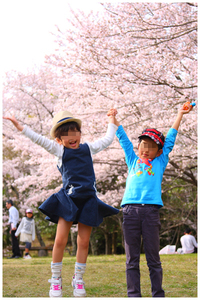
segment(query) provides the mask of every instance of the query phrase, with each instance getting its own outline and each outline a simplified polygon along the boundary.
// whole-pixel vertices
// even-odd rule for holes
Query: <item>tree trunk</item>
[[[39,230],[36,224],[35,225],[36,235],[41,247],[45,247],[45,244],[42,238]]]
[[[72,248],[71,256],[76,256],[77,244],[77,232],[75,231],[70,230],[71,234],[71,238]]]
[[[90,243],[92,254],[93,255],[98,255],[98,240],[96,240],[95,235],[93,229],[91,235],[90,239]]]
[[[118,218],[118,221],[121,229],[122,241],[122,245],[125,250],[124,238],[123,229],[123,218],[122,220],[119,216]]]
[[[39,230],[36,224],[35,225],[36,235],[41,247],[45,247],[45,244],[42,238]],[[44,256],[48,256],[48,251],[43,249],[42,249],[38,251],[38,256],[40,257]]]
[[[105,234],[104,232],[105,240],[105,254],[107,255],[112,254],[112,238],[111,234],[106,232]]]
[[[117,246],[117,232],[114,231],[112,235],[112,254],[116,254]]]

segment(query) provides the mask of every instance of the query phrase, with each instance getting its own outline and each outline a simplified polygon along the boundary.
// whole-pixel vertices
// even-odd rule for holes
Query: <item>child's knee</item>
[[[78,239],[77,244],[79,248],[83,249],[87,249],[89,246],[89,240],[87,239]]]
[[[55,245],[57,247],[61,248],[66,246],[67,240],[59,237],[56,237],[55,242],[54,246]]]

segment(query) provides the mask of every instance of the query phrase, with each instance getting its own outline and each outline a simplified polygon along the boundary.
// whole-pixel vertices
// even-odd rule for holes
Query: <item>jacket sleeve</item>
[[[90,149],[92,155],[97,153],[105,149],[106,148],[113,142],[117,128],[119,128],[114,124],[109,122],[106,134],[103,138],[96,140],[98,141],[92,142],[87,142],[88,145]]]
[[[178,131],[176,129],[172,128],[170,128],[168,132],[164,143],[163,152],[161,156],[160,155],[160,159],[164,160],[163,161],[163,165],[165,169],[169,160],[169,154],[173,149],[175,142]]]
[[[118,136],[119,142],[121,146],[124,151],[125,155],[125,159],[128,167],[130,169],[135,158],[136,158],[136,154],[135,154],[132,142],[129,139],[124,130],[122,125],[120,125],[116,133],[117,138]]]
[[[18,236],[21,232],[22,229],[24,225],[24,219],[23,217],[18,227],[16,233],[15,231],[15,236]]]
[[[198,245],[194,236],[193,237],[193,243],[194,247],[198,248]]]
[[[22,133],[23,134],[27,137],[33,142],[44,148],[46,151],[58,157],[62,157],[63,151],[63,146],[58,144],[58,143],[53,140],[51,140],[35,132],[26,125],[25,125],[23,130]]]

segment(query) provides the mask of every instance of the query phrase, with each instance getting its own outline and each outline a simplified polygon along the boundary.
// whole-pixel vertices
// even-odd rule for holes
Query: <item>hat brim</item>
[[[66,120],[64,120],[58,123],[53,126],[50,132],[50,134],[54,139],[55,137],[55,133],[56,129],[62,125],[63,124],[70,122],[74,122],[78,123],[81,128],[82,121],[79,119],[74,118],[70,118]]]
[[[163,145],[158,141],[160,140],[156,140],[152,138],[152,137],[147,134],[143,134],[137,137],[140,139],[146,137],[147,137],[157,144],[159,146],[163,147]]]

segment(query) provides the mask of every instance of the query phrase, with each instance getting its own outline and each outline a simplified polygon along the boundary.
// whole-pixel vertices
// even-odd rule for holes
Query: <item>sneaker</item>
[[[22,258],[27,259],[31,259],[32,257],[28,254],[29,255],[26,255]]]
[[[11,257],[7,257],[7,259],[13,259],[16,258],[14,259],[20,258],[22,257],[17,255],[17,256],[12,255]]]
[[[62,297],[62,278],[60,277],[58,278],[52,278],[47,281],[51,283],[49,294],[50,297]]]
[[[14,259],[15,257],[13,254],[11,257],[7,257],[7,259]]]
[[[72,287],[74,288],[73,295],[76,297],[82,297],[86,296],[85,286],[85,282],[81,279],[77,280],[76,281],[75,276],[73,276],[72,283]]]

